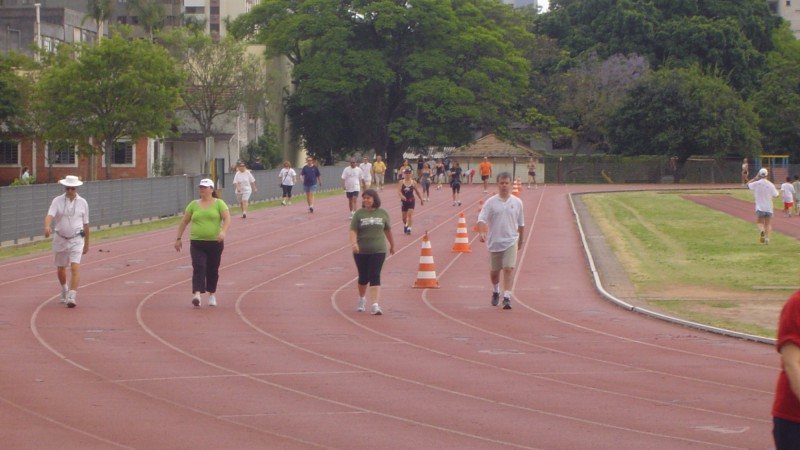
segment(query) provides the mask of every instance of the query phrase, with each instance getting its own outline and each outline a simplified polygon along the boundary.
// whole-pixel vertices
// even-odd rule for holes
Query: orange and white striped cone
[[[511,194],[515,196],[519,196],[520,194],[520,190],[519,192],[520,187],[516,181],[515,181],[512,186],[512,189]]]
[[[471,252],[465,217],[464,213],[460,213],[457,228],[454,245],[453,244],[452,252]]]
[[[422,242],[421,254],[417,278],[414,284],[413,288],[440,288],[437,280],[435,271],[431,245],[427,233],[425,233]]]
[[[474,233],[475,232],[479,232],[480,230],[477,220],[473,228]],[[478,210],[478,214],[480,214],[481,211],[483,206],[484,201],[482,200],[481,199],[479,203],[480,205]]]

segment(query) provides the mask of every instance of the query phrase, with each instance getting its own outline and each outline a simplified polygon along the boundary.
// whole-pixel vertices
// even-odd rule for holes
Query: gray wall
[[[86,182],[77,190],[89,203],[91,225],[93,229],[119,224],[177,215],[182,213],[189,201],[197,197],[197,185],[202,175]],[[0,187],[0,247],[41,238],[43,234],[44,218],[53,198],[64,193],[63,186],[57,183],[21,186]],[[278,177],[278,170],[253,171],[258,189],[251,197],[252,202],[278,199],[281,194]],[[341,188],[341,167],[321,167],[324,190]],[[234,173],[226,173],[222,197],[230,206],[237,205],[232,182]],[[304,196],[299,175],[299,168],[294,168],[298,173],[297,183],[293,190],[293,197],[300,197],[294,202],[304,202]]]

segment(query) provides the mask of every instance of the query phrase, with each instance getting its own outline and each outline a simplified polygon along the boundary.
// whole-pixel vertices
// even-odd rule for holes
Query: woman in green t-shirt
[[[390,254],[394,254],[394,244],[388,212],[380,207],[381,202],[376,189],[367,189],[362,194],[362,208],[356,211],[351,221],[349,234],[356,266],[358,270],[358,288],[359,298],[357,311],[361,312],[365,311],[367,285],[369,284],[372,303],[371,311],[372,315],[381,315],[382,311],[379,305],[380,287],[381,282],[380,277],[387,250],[386,241],[389,245],[388,250]]]
[[[201,293],[209,292],[208,301],[208,306],[217,306],[215,294],[219,277],[219,268],[221,260],[221,254],[224,248],[224,241],[231,219],[228,207],[223,200],[216,198],[214,187],[214,182],[210,179],[202,179],[199,184],[199,190],[200,198],[189,203],[185,210],[184,216],[179,225],[175,249],[180,252],[182,245],[181,237],[187,225],[191,222],[190,243],[190,252],[193,267],[192,286],[193,295],[192,302],[193,306],[200,307]]]

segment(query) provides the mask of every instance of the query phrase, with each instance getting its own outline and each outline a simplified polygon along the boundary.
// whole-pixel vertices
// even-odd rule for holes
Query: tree
[[[154,39],[154,33],[162,28],[166,20],[166,12],[163,4],[161,0],[128,0],[128,11],[136,16],[139,26],[141,26],[152,42]]]
[[[757,86],[763,64],[762,53],[769,51],[772,45],[770,35],[780,22],[780,18],[773,17],[764,0],[658,0],[646,1],[624,0],[550,0],[551,12],[544,15],[537,26],[540,31],[560,41],[574,57],[593,52],[604,58],[616,53],[625,54],[636,53],[647,57],[654,71],[664,67],[687,67],[698,63],[706,74],[721,74],[729,79],[732,85],[747,97]]]
[[[117,34],[93,46],[81,45],[65,47],[59,53],[63,55],[78,54],[79,58],[73,59],[63,56],[55,60],[54,65],[43,72],[36,87],[34,107],[41,122],[42,137],[47,140],[77,143],[82,151],[91,156],[97,149],[91,140],[99,138],[105,159],[107,179],[111,179],[112,147],[121,138],[135,139],[142,136],[164,137],[171,129],[175,121],[169,117],[178,104],[184,76],[164,49],[144,40],[126,40]],[[93,179],[97,175],[93,170],[90,175]]]
[[[590,153],[597,149],[605,151],[607,145],[605,141],[605,125],[611,113],[619,104],[630,89],[643,77],[649,73],[649,65],[646,59],[638,55],[625,56],[615,55],[602,61],[594,53],[584,62],[569,70],[564,85],[564,94],[560,103],[558,117],[562,123],[574,131],[573,149],[575,153]]]
[[[182,106],[194,120],[203,136],[204,160],[204,171],[209,173],[213,154],[215,124],[221,117],[238,111],[243,107],[253,115],[265,100],[266,77],[263,60],[247,52],[246,44],[227,38],[216,43],[208,36],[201,33],[194,33],[184,28],[174,30],[170,33],[162,35],[165,44],[182,66],[187,75],[186,88],[181,92]]]
[[[253,36],[274,55],[285,55],[293,64],[294,90],[287,103],[293,131],[314,155],[330,160],[358,150],[373,150],[385,156],[390,163],[397,160],[407,148],[464,144],[468,142],[477,128],[494,131],[505,127],[520,115],[518,100],[524,93],[528,78],[528,64],[515,46],[519,41],[533,37],[525,31],[521,18],[507,5],[487,0],[467,0],[452,2],[429,0],[402,2],[388,0],[366,1],[320,2],[313,0],[266,0],[233,23],[230,30],[238,36]]]
[[[792,155],[795,159],[800,157],[800,43],[794,37],[787,24],[774,33],[775,50],[769,53],[767,60],[768,73],[763,77],[760,89],[753,97],[755,109],[761,117],[760,128],[763,136],[762,143],[767,152],[774,153],[783,153]]]
[[[113,12],[114,0],[88,0],[87,9],[87,13],[80,24],[83,25],[87,19],[91,19],[95,22],[98,34],[98,42],[102,39],[104,32],[104,23],[108,21],[112,16]]]
[[[655,72],[631,90],[618,109],[612,115],[607,126],[612,152],[625,155],[663,155],[675,159],[675,183],[680,180],[682,169],[689,157],[702,155],[717,157],[730,155],[745,156],[755,153],[760,147],[757,116],[738,94],[721,79],[705,75],[696,67],[684,69],[672,69]]]

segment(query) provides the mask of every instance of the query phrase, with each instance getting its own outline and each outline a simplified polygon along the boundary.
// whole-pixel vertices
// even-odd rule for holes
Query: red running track
[[[432,200],[418,208],[413,236],[396,232],[397,252],[384,266],[382,317],[356,312],[355,271],[348,242],[345,195],[319,201],[312,215],[298,197],[292,206],[254,211],[245,219],[235,218],[226,243],[217,307],[194,309],[190,302],[190,264],[188,252],[174,252],[175,229],[96,243],[84,260],[77,309],[60,306],[50,253],[2,262],[0,333],[5,344],[0,352],[0,441],[5,449],[207,448],[472,449],[501,448],[579,449],[771,449],[770,408],[779,360],[772,347],[684,328],[631,313],[604,301],[594,289],[568,197],[571,191],[597,190],[605,187],[548,186],[521,192],[526,208],[526,240],[518,259],[512,311],[491,307],[485,248],[472,231],[483,192],[476,186],[466,186],[461,207],[452,206],[447,191],[432,191]],[[440,289],[414,289],[424,229],[429,232]],[[451,253],[460,212],[466,213],[472,253]],[[384,204],[400,230],[399,200],[393,189],[382,192]]]

